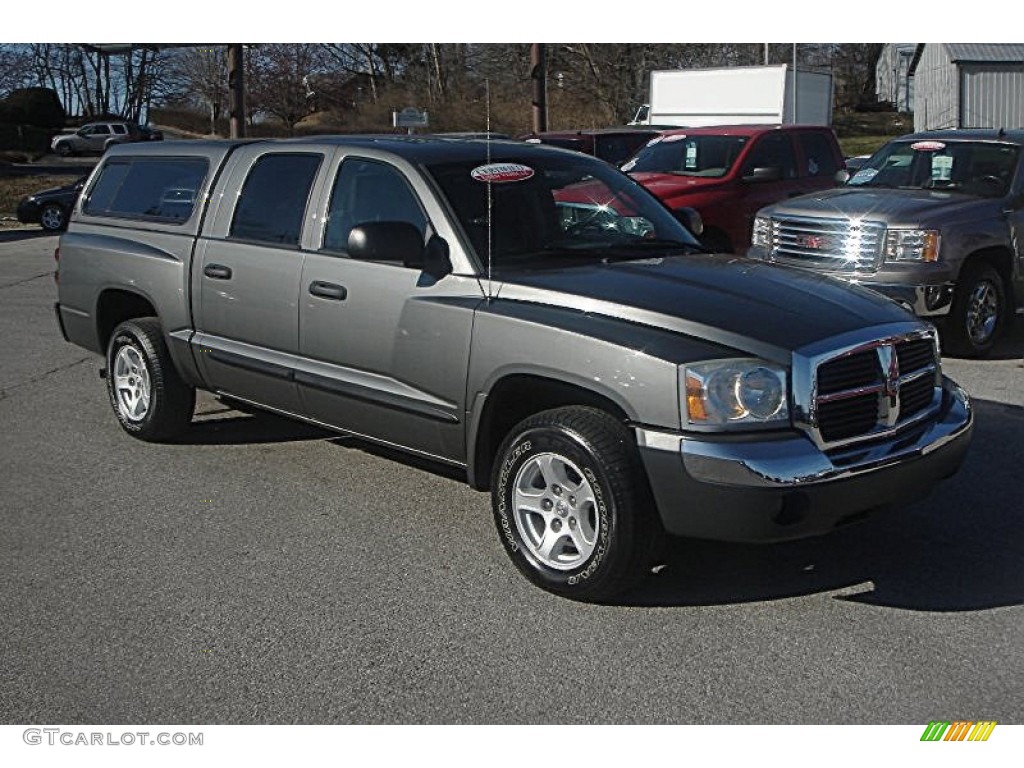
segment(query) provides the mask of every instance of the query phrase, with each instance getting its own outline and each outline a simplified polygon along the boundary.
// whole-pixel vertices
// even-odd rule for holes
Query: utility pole
[[[245,138],[245,88],[243,44],[228,44],[228,53],[229,113],[230,138]]]
[[[546,57],[545,44],[531,44],[532,112],[532,129],[534,133],[539,133],[547,130],[547,99],[546,76]]]
[[[792,51],[792,112],[792,120],[793,124],[797,124],[798,120],[798,98],[797,75],[797,45],[794,41]]]

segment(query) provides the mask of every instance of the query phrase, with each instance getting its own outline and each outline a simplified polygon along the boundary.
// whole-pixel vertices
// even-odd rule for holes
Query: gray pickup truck
[[[198,388],[461,468],[474,489],[490,490],[497,534],[513,562],[534,584],[574,599],[607,601],[648,574],[665,534],[744,541],[770,541],[822,534],[880,508],[918,500],[961,466],[974,421],[968,396],[942,373],[934,329],[889,300],[839,281],[731,256],[705,253],[679,219],[640,185],[600,160],[554,148],[513,142],[413,137],[322,137],[284,141],[164,143],[113,147],[93,172],[60,243],[57,316],[65,339],[105,356],[104,371],[113,412],[126,432],[144,440],[169,440],[188,428]]]
[[[979,357],[991,352],[1001,330],[1011,322],[1015,308],[1024,310],[1024,131],[952,130],[914,134],[890,141],[857,170],[844,188],[812,194],[766,207],[757,214],[749,256],[833,275],[876,289],[940,325],[947,350],[964,356]]]

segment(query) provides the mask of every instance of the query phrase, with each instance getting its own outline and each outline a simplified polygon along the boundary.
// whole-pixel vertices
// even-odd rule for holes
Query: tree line
[[[530,44],[412,43],[340,43],[332,44],[259,44],[244,48],[247,98],[246,109],[249,124],[292,134],[315,114],[320,126],[338,130],[388,130],[391,110],[412,106],[428,110],[433,130],[493,130],[519,133],[530,127]],[[190,117],[200,133],[223,132],[228,103],[226,44],[119,48],[66,44],[0,44],[0,98],[20,88],[50,88],[57,94],[68,115],[86,118],[108,114],[139,122],[155,112]],[[564,43],[546,45],[550,128],[563,129],[623,124],[646,98],[649,72],[661,69],[791,63],[794,44],[739,44]],[[839,110],[874,100],[874,67],[883,44],[821,44],[797,44],[797,66],[833,72],[837,106]]]

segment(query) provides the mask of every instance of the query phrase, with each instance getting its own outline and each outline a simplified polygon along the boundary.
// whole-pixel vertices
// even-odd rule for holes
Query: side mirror
[[[683,207],[673,211],[675,218],[683,224],[694,236],[699,237],[702,235],[704,230],[702,217],[696,209],[691,207]]]
[[[423,272],[438,280],[451,273],[453,269],[450,257],[449,245],[446,240],[437,235],[432,235],[428,241],[423,253],[422,266]],[[406,266],[415,266],[410,263]]]
[[[743,180],[747,182],[761,182],[778,181],[782,179],[782,171],[780,167],[776,166],[771,166],[767,167],[755,167],[750,174],[743,177]]]
[[[834,178],[837,184],[842,185],[846,184],[852,176],[847,169],[840,169],[835,173]]]
[[[423,263],[424,253],[423,237],[418,228],[409,222],[399,221],[387,221],[383,222],[366,222],[353,227],[348,236],[347,251],[351,257],[358,260],[399,262],[408,266],[418,266]]]

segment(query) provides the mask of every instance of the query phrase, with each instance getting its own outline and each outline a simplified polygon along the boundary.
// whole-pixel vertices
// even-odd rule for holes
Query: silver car
[[[51,150],[64,157],[87,153],[96,153],[101,154],[113,144],[128,142],[134,140],[128,125],[123,122],[99,122],[86,124],[73,134],[64,134],[54,137],[51,143]]]

